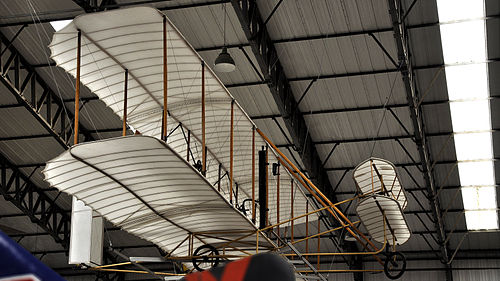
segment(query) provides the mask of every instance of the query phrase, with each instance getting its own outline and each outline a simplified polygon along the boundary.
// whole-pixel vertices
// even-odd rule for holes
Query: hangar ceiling
[[[395,162],[403,184],[409,193],[409,206],[405,211],[413,236],[401,249],[417,266],[415,272],[426,271],[438,272],[436,280],[452,280],[463,265],[454,265],[464,260],[499,259],[500,240],[497,231],[470,232],[466,228],[457,164],[436,1],[401,1],[403,11],[392,1],[381,0],[359,1],[323,0],[223,1],[193,0],[148,1],[24,0],[0,2],[1,81],[0,92],[0,161],[4,172],[0,210],[0,228],[42,260],[68,278],[95,278],[94,273],[75,271],[66,263],[67,236],[71,199],[48,186],[41,174],[45,162],[67,149],[71,142],[73,113],[74,80],[51,61],[48,46],[54,31],[49,22],[73,18],[79,14],[138,5],[154,6],[163,11],[211,67],[223,45],[223,4],[228,12],[226,36],[227,46],[237,65],[236,71],[218,76],[258,126],[304,171],[335,201],[353,197],[355,190],[351,169],[371,155]],[[496,160],[499,156],[498,86],[500,7],[496,0],[485,0],[491,120],[497,195],[500,168]],[[81,95],[81,114],[80,129],[86,141],[119,136],[121,129],[121,120],[86,88]],[[115,247],[130,255],[158,255],[155,246],[108,225],[107,232]],[[372,260],[365,258],[361,266],[370,267]],[[124,278],[131,281],[141,276],[131,275]],[[401,50],[407,43],[410,48],[406,53]],[[352,275],[344,274],[342,278],[353,279]],[[355,217],[354,209],[346,212]],[[458,262],[447,265],[452,258]],[[324,247],[330,243],[325,237]]]

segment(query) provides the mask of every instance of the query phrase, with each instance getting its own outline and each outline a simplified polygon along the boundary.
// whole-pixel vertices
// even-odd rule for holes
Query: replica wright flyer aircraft
[[[295,268],[299,277],[326,280],[321,273],[355,271],[338,269],[319,269],[320,257],[347,255],[373,255],[391,278],[398,278],[404,270],[403,256],[394,250],[397,245],[403,243],[411,236],[401,210],[406,206],[406,198],[393,165],[384,160],[370,158],[355,169],[354,176],[359,196],[340,202],[330,202],[308,178],[287,159],[255,125],[216,76],[164,14],[154,8],[140,7],[82,15],[54,34],[50,49],[57,64],[76,78],[75,119],[75,145],[48,163],[44,171],[46,180],[54,187],[73,196],[71,263],[83,263],[92,270],[119,271],[122,264],[137,264],[138,259],[126,257],[129,261],[118,264],[102,264],[102,217],[124,230],[153,243],[167,253],[162,260],[173,260],[183,264],[185,272],[181,274],[153,272],[138,264],[143,269],[131,272],[150,273],[175,279],[195,270],[201,270],[216,266],[221,262],[231,261],[263,252],[274,252],[295,260],[294,264],[302,264],[306,269]],[[123,136],[78,145],[79,83],[86,86],[123,119]],[[337,231],[347,232],[360,243],[360,253],[331,252],[309,252],[308,241]],[[338,226],[312,234],[308,227],[321,214],[329,216]],[[338,205],[358,199],[357,213],[361,221],[352,222],[339,210]],[[305,225],[305,237],[294,240],[294,228],[300,224]],[[141,133],[126,137],[127,125]],[[379,257],[388,244],[393,251],[384,258]],[[319,265],[312,266],[314,257]]]

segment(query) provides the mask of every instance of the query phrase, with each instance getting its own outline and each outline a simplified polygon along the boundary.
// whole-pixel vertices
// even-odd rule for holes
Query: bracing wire
[[[378,137],[383,123],[388,109],[388,105],[394,93],[394,89],[395,83],[399,76],[397,73],[394,75],[394,79],[392,83],[389,96],[387,97],[382,109],[383,110],[382,115],[382,116],[378,125],[376,134],[372,139],[373,144],[371,149],[370,156],[371,157],[373,156],[374,150],[377,142],[374,140]],[[398,70],[402,67],[400,66],[402,65],[398,66]]]
[[[41,24],[41,21],[37,11],[32,2],[32,0],[26,0],[32,19],[35,24],[34,25],[37,31],[37,34],[40,45],[43,45],[43,41],[40,35],[37,24]],[[69,118],[68,112],[66,107],[64,104],[64,100],[60,91],[59,83],[55,76],[53,69],[49,67],[50,71],[50,74],[53,80],[56,85],[56,91],[62,103],[63,109],[68,119],[71,130],[74,132],[73,124]],[[100,139],[102,138],[94,122],[90,116],[90,114],[85,106],[83,109],[91,123],[96,133]],[[65,72],[65,77],[74,90],[75,88],[74,82],[72,83],[68,73]],[[47,34],[46,30],[42,28],[43,33],[48,40],[50,40],[50,36]],[[50,59],[45,52],[43,52],[47,63],[50,63]]]
[[[40,45],[44,45],[42,39],[38,30],[38,27],[36,23],[41,23],[40,19],[33,4],[30,0],[26,0],[26,1],[30,15],[32,19],[35,24],[34,25],[37,32],[36,32]],[[56,92],[58,95],[61,101],[64,102],[64,100],[60,91],[59,83],[55,77],[55,75],[52,68],[49,68],[50,72],[50,74],[55,84],[56,88]],[[69,115],[66,107],[63,103],[63,109],[66,115],[71,131],[74,132],[73,124],[72,123],[70,119],[69,121]],[[45,52],[43,52],[47,63],[50,63],[50,60]],[[45,32],[45,30],[43,30],[47,37],[49,37]]]

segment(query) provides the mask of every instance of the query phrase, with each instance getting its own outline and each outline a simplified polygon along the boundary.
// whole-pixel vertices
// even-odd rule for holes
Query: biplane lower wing
[[[153,137],[139,136],[128,136],[80,144],[73,147],[47,163],[44,173],[47,181],[59,190],[76,197],[115,225],[130,233],[153,243],[169,253],[174,250],[173,256],[189,256],[195,248],[205,244],[210,244],[216,247],[227,244],[224,250],[226,254],[237,251],[239,247],[254,248],[247,253],[255,253],[256,238],[256,227],[251,221],[229,203],[201,174],[165,143]],[[273,243],[261,232],[258,245],[264,249]],[[192,239],[185,240],[190,234]]]
[[[400,245],[405,243],[410,237],[411,233],[406,222],[403,212],[398,202],[394,199],[386,196],[378,195],[372,195],[361,200],[356,208],[358,216],[365,226],[368,232],[374,240],[380,243],[384,243],[385,239],[391,245]]]

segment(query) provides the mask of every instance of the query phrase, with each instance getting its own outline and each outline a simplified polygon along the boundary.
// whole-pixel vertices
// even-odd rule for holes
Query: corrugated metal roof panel
[[[332,74],[354,73],[366,71],[393,69],[394,65],[390,61],[383,52],[369,36],[355,36],[351,37],[331,38],[327,40],[303,41],[290,44],[278,44],[275,46],[281,63],[284,68],[288,78],[311,76],[313,77],[322,74]],[[396,53],[394,41],[391,33],[381,33],[376,35],[391,55]]]
[[[67,13],[82,13],[81,8],[77,4],[72,1],[64,1],[43,0],[33,1],[28,2],[22,1],[4,1],[0,2],[0,15],[2,19],[2,22],[8,22],[12,21],[25,20],[29,21],[37,18],[53,14],[55,10],[56,11],[61,11]]]
[[[440,101],[444,101],[448,100],[448,97],[445,70],[444,69],[436,68],[431,68],[427,69],[420,69],[415,71],[417,80],[417,87],[421,98],[423,102]]]
[[[399,73],[390,73],[386,74],[368,75],[328,79],[322,79],[314,82],[300,104],[300,108],[302,112],[337,109],[340,110],[347,108],[355,109],[360,107],[381,106],[387,102],[389,104],[406,104],[406,97],[404,93],[404,86],[401,77]],[[301,97],[311,81],[303,81],[299,82],[292,82],[292,88],[297,102]],[[390,96],[390,101],[386,101]]]
[[[488,58],[491,59],[496,59],[500,58],[500,39],[498,35],[500,31],[500,21],[499,17],[494,19],[490,19],[486,21],[487,43],[487,50]],[[500,12],[496,12],[497,16]]]
[[[274,115],[279,114],[279,110],[273,98],[269,92],[269,89],[267,85],[256,85],[249,87],[234,87],[230,89],[230,92],[234,97],[244,108],[247,113],[251,116]]]
[[[215,3],[221,2],[217,0],[176,0],[174,1],[156,1],[159,3],[153,3],[147,5],[152,6],[157,8],[166,7],[173,7],[191,5],[210,3],[214,2]],[[139,2],[136,0],[116,0],[116,2],[121,4],[124,3],[130,3]],[[144,6],[144,3],[139,5]],[[140,0],[139,3],[141,2]]]
[[[440,205],[443,215],[446,210],[463,210],[464,206],[463,207],[462,193],[459,188],[455,188],[451,189],[442,189],[439,195]],[[455,221],[455,219],[450,217],[446,217],[447,224],[452,228]],[[441,186],[436,186],[437,191]]]
[[[13,105],[18,104],[18,103],[14,96],[8,92],[7,88],[3,84],[0,84],[0,105]]]
[[[448,102],[443,104],[428,105],[423,107],[423,117],[425,126],[425,131],[429,133],[443,133],[443,132],[447,133],[452,131],[452,127],[451,118],[450,108]]]
[[[27,236],[20,240],[19,244],[26,249],[37,249],[34,251],[62,250],[63,250],[62,246],[54,240],[55,239],[48,235],[44,235],[42,236]],[[32,225],[32,229],[27,233],[40,232],[43,230],[33,225]],[[25,219],[29,222],[29,217]]]
[[[0,119],[0,137],[5,137],[36,135],[42,134],[46,134],[47,132],[38,122],[33,116],[29,114],[27,110],[23,107],[17,107],[15,108],[6,108],[0,109],[0,112],[2,116]]]
[[[427,142],[432,161],[455,161],[456,159],[455,149],[453,137],[450,133],[450,135],[438,136],[427,137]]]
[[[500,241],[497,236],[499,235],[498,231],[492,231],[490,232],[470,232],[464,240],[460,249],[482,249],[486,250],[491,249],[500,249]],[[450,240],[450,248],[456,249],[460,241],[463,237],[463,233],[459,234],[453,234]],[[458,255],[464,254],[459,251]]]
[[[436,188],[439,188],[441,186],[458,186],[460,185],[459,181],[458,170],[454,164],[441,164],[435,166],[433,172],[435,184]]]
[[[406,135],[404,130],[389,112],[379,111],[361,111],[359,112],[348,112],[332,114],[310,115],[306,115],[306,121],[309,126],[309,131],[313,139],[317,141],[369,138],[377,136],[395,136]],[[408,108],[397,108],[393,110],[408,130],[412,129]],[[380,130],[377,135],[377,129],[381,123]]]
[[[93,131],[98,131],[106,129],[118,129],[122,128],[122,123],[121,116],[116,115],[115,113],[100,100],[93,100],[86,102],[80,102],[80,112],[81,124],[87,129]],[[74,107],[73,103],[67,105],[70,105]]]
[[[418,170],[417,166],[409,166],[404,168],[406,168],[407,169],[399,168],[398,169],[398,173],[402,182],[404,187],[408,189],[412,188],[416,188],[420,187],[425,188],[425,185],[426,186],[424,181],[423,174]]]
[[[3,214],[22,214],[22,212],[16,207],[12,204],[5,200],[3,196],[1,196],[0,199],[0,213]]]
[[[486,14],[487,16],[492,15],[498,15],[500,12],[500,4],[498,1],[494,0],[485,0],[486,8]]]
[[[407,156],[400,146],[395,141],[389,140],[383,140],[385,141],[346,143],[341,143],[335,150],[330,158],[324,167],[354,167],[371,156],[379,158],[382,156],[386,159],[396,164],[401,163],[411,163],[411,159]],[[334,144],[330,144],[326,145],[317,145],[318,152],[326,157],[332,148]],[[412,145],[411,140],[402,140],[401,142],[409,144],[409,145],[404,144],[410,152],[416,155],[416,149],[415,145]]]
[[[194,48],[219,46],[223,45],[223,22],[224,20],[223,5],[212,5],[187,9],[164,11],[170,20],[183,34],[186,39]],[[241,25],[230,3],[226,3],[227,16],[226,21],[226,42],[229,44],[247,43],[246,37],[241,27]]]
[[[21,216],[23,217],[6,217],[2,218],[1,224],[9,227],[10,228],[17,230],[16,232],[18,233],[22,232],[27,233],[37,232],[37,230],[42,231],[41,229],[32,223],[30,219],[26,216]],[[3,201],[3,195],[2,198],[2,202],[1,200],[2,204],[6,201]],[[7,203],[5,204],[9,204],[11,203]]]
[[[459,268],[486,268],[482,270],[459,270],[453,271],[453,279],[457,281],[483,281],[496,280],[500,274],[500,261],[497,259],[473,259],[469,260],[457,260],[453,262],[454,267]]]
[[[439,22],[438,18],[437,7],[436,1],[417,1],[411,12],[407,15],[407,22],[411,25]],[[403,6],[407,10],[413,1],[411,0],[405,0]]]
[[[340,178],[341,180],[343,173],[344,175],[344,171],[329,171],[328,173],[330,180],[333,184],[333,188],[335,188],[337,184],[339,185],[337,191],[338,192],[348,192],[351,194],[346,194],[346,198],[352,197],[354,196],[354,192],[356,192],[356,189],[354,183],[352,179],[352,171],[348,171],[347,173],[339,184]]]
[[[271,119],[257,119],[259,120],[255,120],[255,122],[258,128],[269,138],[276,144],[284,144],[288,143],[287,139],[285,137],[281,131],[280,131],[275,122]]]
[[[430,210],[429,203],[425,193],[421,191],[408,191],[407,198],[408,196],[408,210],[410,210],[417,211],[415,210],[423,211],[422,206],[426,209],[424,210]],[[429,220],[427,225],[431,226],[432,225]],[[420,216],[422,217],[422,218],[427,216],[424,215]],[[419,224],[418,221],[417,224]]]
[[[435,268],[438,270],[418,271],[413,271],[407,270],[404,274],[399,280],[404,281],[419,280],[434,281],[438,281],[445,280],[446,278],[444,270],[444,265],[440,261],[428,260],[424,260],[422,261],[412,261],[408,263],[408,268]],[[364,280],[371,281],[377,281],[388,280],[384,273],[379,274],[364,274]],[[379,269],[382,267],[377,263],[365,263],[365,268],[372,268]]]
[[[272,39],[294,38],[307,35],[311,36],[332,33],[343,33],[348,32],[384,28],[392,25],[391,24],[386,1],[371,1],[360,3],[353,1],[287,1],[282,3],[269,22],[267,27]],[[261,15],[264,19],[268,17],[272,10],[278,2],[278,0],[269,1],[259,0],[258,4],[261,11]]]
[[[37,139],[32,139],[13,141],[4,142],[0,143],[0,147],[3,154],[15,164],[21,165],[22,164],[43,163],[63,151],[63,149],[58,142],[51,138],[35,138]]]
[[[411,48],[413,63],[417,66],[443,64],[443,55],[441,43],[440,31],[438,26],[431,26],[431,27],[411,29],[409,32],[409,36],[411,39]]]

